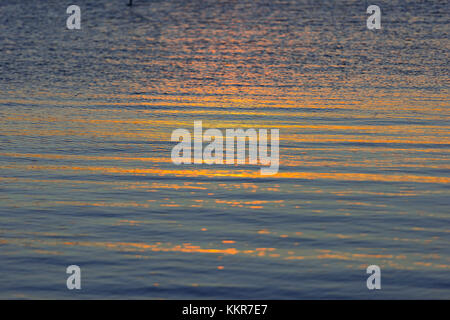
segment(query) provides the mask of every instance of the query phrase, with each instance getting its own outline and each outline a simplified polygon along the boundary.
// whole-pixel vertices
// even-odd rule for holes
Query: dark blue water
[[[370,3],[363,1],[252,0],[230,1],[196,0],[161,1],[135,0],[132,8],[125,7],[126,0],[62,1],[1,1],[0,13],[0,298],[68,298],[225,299],[386,298],[450,298],[449,201],[450,164],[449,59],[449,1],[376,1],[382,11],[382,30],[371,31],[366,28],[366,8]],[[171,160],[171,132],[178,128],[192,129],[196,120],[203,120],[203,128],[280,128],[280,171],[275,176],[261,176],[257,165],[174,165]],[[82,268],[82,291],[69,291],[66,287],[66,267],[75,264]],[[81,30],[66,30],[66,7],[71,4],[80,5],[82,14]],[[378,264],[382,271],[382,290],[368,291],[366,266]]]

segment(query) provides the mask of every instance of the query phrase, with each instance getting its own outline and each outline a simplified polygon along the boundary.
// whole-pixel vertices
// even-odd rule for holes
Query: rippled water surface
[[[450,298],[449,155],[449,1],[376,1],[382,11],[382,30],[370,31],[366,27],[368,1],[220,0],[135,0],[134,8],[125,7],[126,0],[72,1],[82,8],[82,30],[66,30],[66,1],[1,1],[0,13],[0,298],[172,298],[195,299],[245,298],[264,299],[343,298]],[[280,128],[280,170],[276,176],[261,176],[257,165],[174,165],[171,161],[171,132],[179,127],[193,131],[193,120],[203,120],[203,128]],[[382,269],[382,291],[369,291],[366,287],[366,266],[377,263]],[[82,268],[82,291],[66,290],[66,267],[73,264]]]

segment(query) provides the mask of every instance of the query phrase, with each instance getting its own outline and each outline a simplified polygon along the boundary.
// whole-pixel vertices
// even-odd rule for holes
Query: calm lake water
[[[180,0],[164,1],[136,0],[133,8],[125,6],[127,0],[65,1],[0,1],[0,298],[125,298],[170,299],[441,298],[450,299],[450,202],[449,1],[377,0],[382,12],[382,30],[371,31],[366,28],[366,1],[284,0]],[[179,127],[192,131],[195,120],[203,120],[203,128],[280,128],[280,170],[276,176],[261,176],[255,165],[174,165],[171,161],[171,132]],[[66,289],[66,266],[79,265],[82,271],[82,291]],[[366,267],[373,264],[382,267],[382,290],[368,291]],[[66,9],[71,3],[81,6],[81,30],[66,30]]]

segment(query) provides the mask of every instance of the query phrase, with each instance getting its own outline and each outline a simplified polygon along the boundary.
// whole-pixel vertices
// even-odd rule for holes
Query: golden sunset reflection
[[[0,297],[53,297],[63,281],[50,273],[64,271],[63,265],[79,264],[94,283],[86,291],[89,297],[135,297],[144,292],[150,298],[227,298],[231,297],[276,299],[321,298],[373,298],[364,290],[367,265],[379,265],[391,287],[380,293],[381,298],[449,297],[447,281],[450,264],[449,238],[450,132],[450,103],[448,87],[448,9],[440,1],[409,3],[393,0],[383,8],[382,30],[366,30],[364,5],[354,0],[342,2],[292,1],[138,1],[132,8],[100,0],[88,4],[82,30],[75,32],[53,23],[64,9],[38,1],[12,2],[1,6],[3,20],[0,95],[0,273],[9,275]],[[261,174],[273,149],[257,149],[257,157],[244,137],[237,138],[236,152],[245,151],[245,163],[223,162],[228,146],[224,143],[221,161],[209,165],[205,150],[213,141],[201,141],[201,158],[189,152],[175,160],[171,153],[180,142],[171,136],[178,129],[186,129],[190,146],[197,145],[194,123],[202,123],[202,131],[217,129],[209,138],[221,141],[228,129],[279,130],[279,166],[273,175]],[[31,12],[46,18],[24,20]],[[409,284],[404,278],[403,270],[408,270]]]

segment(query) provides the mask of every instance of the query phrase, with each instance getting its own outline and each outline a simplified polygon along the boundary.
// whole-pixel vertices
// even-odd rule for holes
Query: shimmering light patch
[[[56,171],[60,170],[65,171],[84,171],[99,172],[105,174],[119,174],[146,175],[152,175],[163,176],[167,175],[180,176],[189,176],[194,177],[198,176],[211,177],[234,177],[258,179],[263,178],[258,171],[246,171],[238,169],[234,170],[210,170],[206,169],[190,170],[172,170],[158,169],[105,167],[83,166],[68,166],[31,165],[22,167],[28,170],[41,170]],[[450,183],[450,177],[441,177],[398,174],[389,175],[383,174],[349,173],[330,173],[322,172],[318,173],[302,172],[278,172],[274,177],[286,179],[304,179],[311,180],[322,179],[352,181],[372,181],[395,182],[437,183],[442,184]],[[7,169],[20,167],[14,164],[13,166],[0,166],[0,168]]]

